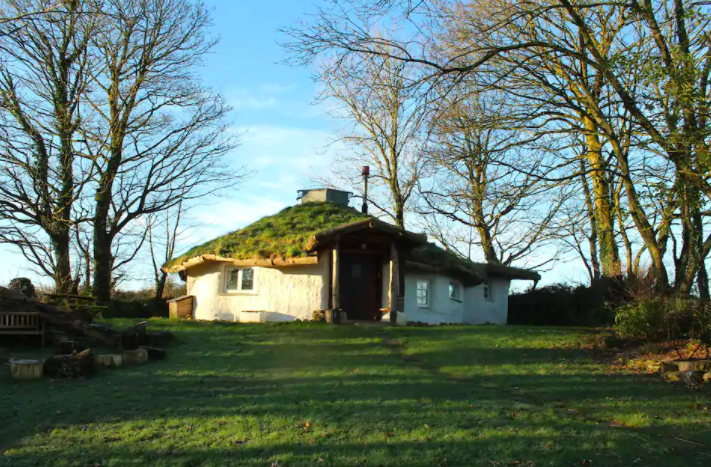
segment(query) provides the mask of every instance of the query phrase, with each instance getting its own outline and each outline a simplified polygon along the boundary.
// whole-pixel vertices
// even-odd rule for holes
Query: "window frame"
[[[494,298],[492,292],[492,288],[491,283],[487,278],[482,284],[483,289],[482,291],[484,300],[488,302],[494,302]]]
[[[431,285],[429,280],[417,279],[416,282],[416,303],[418,308],[430,308],[431,298]],[[421,284],[426,284],[426,304],[420,304],[420,298],[418,294],[420,289],[419,286]]]
[[[239,294],[256,294],[256,268],[250,267],[246,267],[226,266],[223,271],[221,291],[224,294],[232,295]],[[243,289],[243,270],[252,270],[252,289]],[[237,270],[237,277],[236,282],[238,287],[234,289],[230,289],[228,283],[230,274],[232,270]]]
[[[462,288],[461,284],[453,281],[450,281],[448,285],[448,295],[450,299],[458,302],[462,302],[462,298],[461,296],[462,292]],[[456,292],[454,295],[452,293],[453,287]]]

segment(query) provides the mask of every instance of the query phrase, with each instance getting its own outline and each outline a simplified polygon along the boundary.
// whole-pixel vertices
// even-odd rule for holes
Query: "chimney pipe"
[[[362,214],[368,214],[368,206],[367,202],[368,192],[368,178],[370,174],[370,170],[369,166],[362,166],[362,173],[364,186],[364,190],[362,208]]]

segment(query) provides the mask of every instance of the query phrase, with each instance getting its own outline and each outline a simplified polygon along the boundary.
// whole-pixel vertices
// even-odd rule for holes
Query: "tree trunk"
[[[55,257],[54,280],[56,293],[61,294],[68,294],[72,292],[73,283],[70,260],[70,244],[68,226],[60,226],[63,232],[52,234],[51,241]]]
[[[101,226],[97,225],[94,231],[94,273],[92,293],[100,303],[107,303],[111,297],[111,292],[113,260],[111,248],[111,238],[104,232],[102,232]]]
[[[592,191],[598,239],[600,268],[603,277],[619,277],[621,273],[621,265],[614,230],[614,216],[611,204],[611,194],[606,164],[602,154],[602,146],[596,132],[596,127],[593,121],[586,117],[584,123],[587,131],[586,142],[588,151],[587,155],[591,171]]]
[[[162,271],[157,281],[156,280],[155,293],[155,299],[162,299],[167,279],[167,275],[168,274],[163,271]]]
[[[598,234],[597,221],[595,213],[594,201],[588,183],[586,174],[587,168],[583,159],[580,160],[581,170],[581,178],[585,200],[586,213],[590,227],[589,248],[591,271],[590,270],[591,286],[600,276],[600,266],[598,252]]]

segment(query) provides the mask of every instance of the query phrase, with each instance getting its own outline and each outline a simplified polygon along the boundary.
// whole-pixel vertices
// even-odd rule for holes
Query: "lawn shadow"
[[[711,442],[698,423],[709,419],[688,412],[693,399],[688,393],[642,378],[604,374],[576,348],[547,349],[542,347],[486,347],[492,336],[484,328],[452,328],[389,330],[299,324],[274,326],[191,323],[177,328],[181,344],[172,349],[167,361],[107,372],[85,382],[2,384],[2,413],[7,422],[0,429],[0,446],[12,465],[90,465],[272,465],[356,465],[442,465],[505,465],[510,461],[560,465],[580,465],[589,458],[597,465],[630,465],[639,458],[651,465],[708,465],[708,451],[687,442]],[[513,336],[513,342],[530,332],[507,334],[497,328],[494,337]],[[564,330],[545,330],[544,335],[564,335]],[[385,341],[401,340],[397,345],[385,345]]]

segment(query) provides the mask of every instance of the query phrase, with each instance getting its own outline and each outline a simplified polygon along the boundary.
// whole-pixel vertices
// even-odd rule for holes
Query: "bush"
[[[105,318],[130,318],[134,319],[139,318],[164,317],[168,317],[169,313],[168,304],[165,300],[158,299],[131,300],[131,301],[114,299],[109,302],[106,309],[102,310],[102,316]]]
[[[23,277],[13,278],[9,283],[8,288],[25,296],[25,297],[32,298],[36,297],[36,291],[34,286],[30,279]]]
[[[530,288],[524,292],[512,294],[509,298],[508,310],[508,323],[519,325],[592,326],[612,324],[614,317],[605,305],[607,295],[605,286],[597,285],[592,287],[576,286],[560,283],[534,289]]]
[[[631,302],[622,306],[617,309],[615,319],[617,330],[620,334],[634,338],[640,338],[654,341],[671,340],[689,336],[694,325],[699,307],[703,307],[702,303],[695,300],[680,298],[673,298],[655,297]]]

